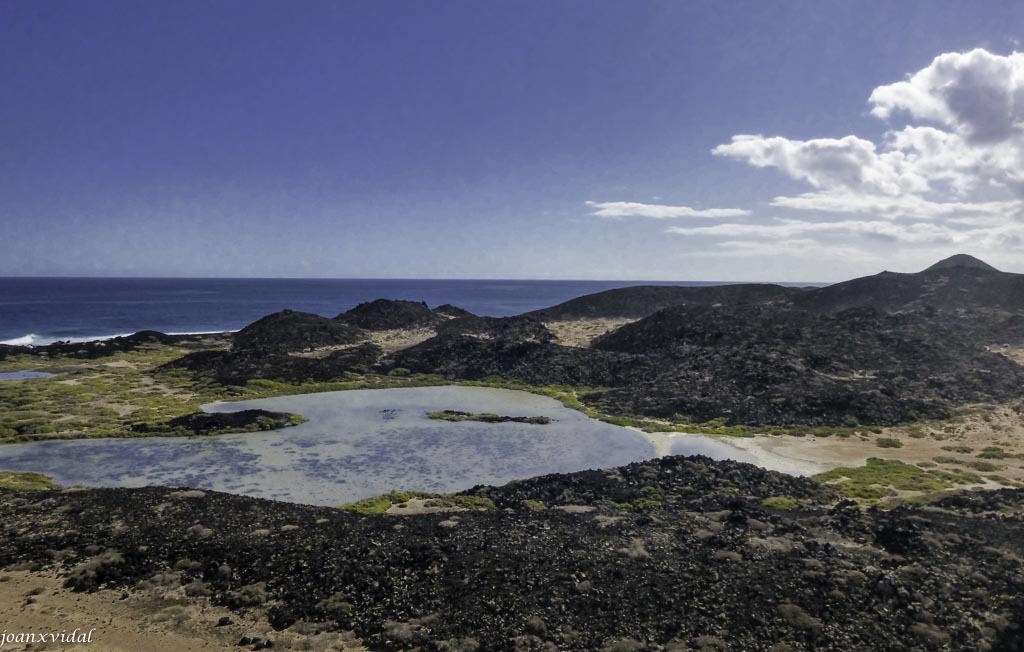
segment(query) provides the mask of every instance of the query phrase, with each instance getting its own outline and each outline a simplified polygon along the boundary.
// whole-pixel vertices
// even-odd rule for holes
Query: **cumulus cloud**
[[[936,57],[930,65],[903,81],[875,88],[869,99],[874,116],[888,120],[895,112],[903,111],[915,118],[937,123],[953,130],[972,141],[981,143],[1000,142],[1019,134],[1024,117],[1024,53],[1015,52],[1007,56],[998,56],[981,48],[965,53],[947,53]]]
[[[878,119],[880,136],[868,138],[860,135],[798,139],[777,135],[739,134],[710,150],[713,155],[759,168],[770,168],[806,186],[804,190],[768,198],[767,204],[788,216],[801,215],[801,219],[764,219],[748,210],[735,208],[697,208],[621,201],[585,203],[591,215],[605,218],[714,219],[713,224],[695,222],[669,227],[668,233],[693,239],[690,254],[702,256],[767,256],[772,252],[808,260],[847,259],[865,263],[887,262],[894,255],[917,260],[926,255],[945,256],[957,249],[1004,260],[1024,252],[1024,52],[1002,56],[979,48],[968,52],[939,54],[930,64],[899,81],[881,85],[866,93],[870,115]]]
[[[595,216],[611,218],[626,217],[642,217],[658,219],[689,218],[719,218],[740,217],[750,214],[749,210],[726,208],[697,209],[686,206],[676,206],[640,203],[634,202],[602,202],[586,201],[586,205],[594,210],[590,214]]]
[[[756,135],[739,135],[732,137],[732,143],[720,145],[712,150],[712,154],[742,160],[756,167],[776,167],[792,178],[806,181],[816,188],[839,188],[891,195],[907,192],[919,192],[927,189],[927,181],[912,170],[901,152],[892,151],[879,154],[872,142],[853,136],[836,139],[826,138],[802,141]]]
[[[953,201],[961,204],[974,193],[991,196],[1001,190],[1016,196],[1024,196],[1024,52],[1001,56],[979,49],[964,53],[949,53],[937,56],[931,64],[902,81],[874,88],[868,100],[872,115],[886,121],[902,116],[924,124],[911,123],[887,132],[879,145],[857,136],[803,140],[742,134],[711,150],[714,155],[736,159],[757,167],[773,167],[833,197],[850,191],[862,196],[912,198],[905,202],[909,217],[921,217],[921,200],[935,204]],[[887,217],[901,217],[898,201],[888,201]],[[940,216],[949,210],[932,210]],[[807,205],[817,210],[829,209]]]
[[[764,251],[765,242],[793,251],[809,248],[809,242],[831,246],[860,242],[865,252],[877,241],[919,248],[948,246],[990,252],[1024,248],[1024,52],[1002,56],[978,49],[968,52],[943,54],[904,80],[876,87],[868,98],[871,115],[887,122],[888,131],[876,142],[855,135],[799,140],[779,136],[737,135],[712,150],[712,155],[733,159],[758,168],[772,168],[809,186],[808,192],[774,197],[769,203],[776,208],[806,212],[808,218],[756,224],[744,220],[710,226],[672,227],[669,232],[684,236],[713,238],[721,249],[736,252]],[[839,215],[858,216],[854,219],[835,219]]]

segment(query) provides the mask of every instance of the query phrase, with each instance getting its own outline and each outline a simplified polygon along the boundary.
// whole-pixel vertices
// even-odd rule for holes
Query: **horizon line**
[[[824,286],[842,281],[785,281],[781,280],[765,281],[738,280],[660,279],[603,279],[581,278],[504,278],[442,277],[417,278],[407,277],[342,277],[262,276],[101,276],[76,275],[0,275],[0,280],[17,280],[34,279],[57,280],[249,280],[253,281],[260,280],[279,281],[284,280],[307,281],[395,281],[410,282],[470,281],[505,282],[581,282],[604,283],[656,283],[660,284],[683,283],[700,283],[714,285],[732,285],[745,284],[766,285],[775,284]]]

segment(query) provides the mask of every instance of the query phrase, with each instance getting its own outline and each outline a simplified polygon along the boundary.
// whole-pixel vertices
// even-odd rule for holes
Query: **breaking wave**
[[[80,343],[107,340],[131,335],[134,333],[123,333],[104,335],[93,335],[78,337],[54,336],[30,333],[19,337],[0,341],[0,345],[21,346],[43,346],[59,342]],[[228,330],[210,331],[172,332],[167,335],[198,335],[217,334],[227,332],[235,332]]]

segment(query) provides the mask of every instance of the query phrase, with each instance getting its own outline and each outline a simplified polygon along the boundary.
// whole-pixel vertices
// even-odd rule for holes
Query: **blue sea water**
[[[551,306],[576,297],[608,289],[636,285],[717,285],[705,282],[464,280],[274,279],[0,278],[0,344],[44,344],[59,340],[84,341],[133,333],[146,329],[170,333],[218,332],[238,329],[270,313],[287,308],[332,317],[360,303],[380,298],[423,301],[432,307],[450,303],[480,315],[507,316]]]

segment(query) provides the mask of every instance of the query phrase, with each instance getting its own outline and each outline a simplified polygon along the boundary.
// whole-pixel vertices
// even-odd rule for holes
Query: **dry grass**
[[[544,325],[556,336],[558,344],[580,348],[587,348],[598,337],[629,323],[636,321],[635,319],[623,319],[587,319],[545,322]]]

